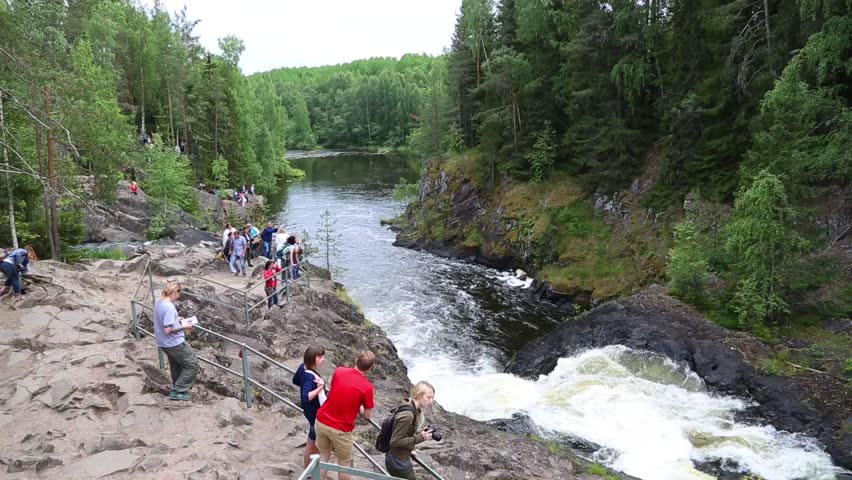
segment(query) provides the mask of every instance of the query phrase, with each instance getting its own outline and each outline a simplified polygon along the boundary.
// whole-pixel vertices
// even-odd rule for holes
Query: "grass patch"
[[[562,448],[559,443],[551,440],[548,440],[537,435],[529,434],[528,436],[530,439],[540,443],[547,447],[549,451],[555,455],[557,455],[561,453]]]
[[[352,306],[361,313],[363,314],[363,310],[361,305],[350,296],[348,292],[345,288],[335,289],[335,293],[339,299],[348,304]]]
[[[466,239],[462,242],[462,246],[469,248],[476,248],[480,246],[484,240],[480,232],[476,226],[474,226],[467,235]]]
[[[597,463],[589,465],[586,470],[587,474],[596,475],[606,480],[619,480],[619,478],[603,465]]]
[[[797,368],[792,365],[790,351],[785,349],[775,353],[772,357],[761,359],[758,363],[757,368],[759,372],[766,375],[783,376],[794,376],[800,373]]]
[[[121,249],[115,248],[78,248],[66,253],[65,258],[68,263],[74,263],[84,259],[103,259],[125,261],[129,258]]]

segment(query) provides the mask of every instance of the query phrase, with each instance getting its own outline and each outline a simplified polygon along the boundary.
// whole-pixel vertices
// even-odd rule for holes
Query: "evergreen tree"
[[[767,321],[776,320],[790,311],[783,297],[788,283],[785,271],[798,254],[805,250],[806,243],[793,228],[794,210],[790,207],[785,189],[779,178],[764,170],[759,172],[751,186],[740,193],[736,200],[733,220],[728,227],[728,237],[726,247],[732,258],[735,269],[740,277],[736,287],[733,306],[738,316],[741,326],[759,333],[763,332]]]

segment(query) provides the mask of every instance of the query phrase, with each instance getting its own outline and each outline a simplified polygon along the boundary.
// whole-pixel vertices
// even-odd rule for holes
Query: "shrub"
[[[692,222],[686,221],[676,226],[674,230],[674,240],[675,244],[669,251],[668,256],[669,262],[667,268],[667,273],[672,294],[684,300],[696,303],[700,302],[704,299],[709,263],[705,248],[699,242],[698,230]]]

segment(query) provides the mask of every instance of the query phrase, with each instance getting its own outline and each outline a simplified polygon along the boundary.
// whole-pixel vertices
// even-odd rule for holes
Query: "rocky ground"
[[[45,478],[88,479],[92,478],[229,479],[295,478],[300,474],[306,424],[300,413],[255,388],[253,409],[242,404],[243,388],[240,379],[203,364],[192,402],[172,402],[163,394],[168,387],[168,372],[159,369],[152,339],[134,339],[130,333],[130,297],[143,298],[150,287],[142,274],[149,259],[155,285],[170,279],[184,281],[188,293],[205,294],[227,304],[239,304],[242,289],[257,278],[257,269],[251,279],[232,277],[224,263],[213,260],[215,243],[192,246],[150,247],[148,254],[126,262],[105,260],[73,265],[41,260],[32,267],[36,275],[27,280],[29,296],[15,311],[5,304],[0,309],[0,419],[4,434],[0,439],[0,477],[14,479]],[[368,347],[378,354],[378,364],[370,376],[377,390],[377,419],[381,419],[410,385],[403,365],[385,334],[336,293],[336,286],[316,271],[310,284],[293,287],[288,306],[268,312],[264,307],[252,313],[252,325],[246,329],[244,312],[185,295],[179,306],[182,315],[198,315],[202,324],[247,344],[294,368],[308,342],[323,344],[329,353],[322,374],[328,378],[336,365],[352,363],[356,351]],[[584,473],[583,461],[524,436],[504,432],[435,407],[428,419],[444,431],[445,441],[422,445],[420,457],[448,479],[598,478]],[[200,355],[240,371],[239,348],[196,330],[188,339]],[[288,373],[254,355],[250,359],[251,375],[289,398],[296,399]],[[357,438],[380,463],[383,456],[371,448],[376,432],[363,422],[356,430]],[[370,468],[366,460],[356,454],[357,468]],[[191,277],[176,269],[199,272],[205,279]],[[260,300],[262,286],[248,295]]]
[[[155,216],[153,200],[140,188],[136,196],[129,191],[129,181],[121,181],[117,187],[115,200],[108,204],[100,202],[92,202],[85,215],[86,235],[85,241],[94,243],[107,242],[143,242],[147,240],[146,231],[151,220]],[[199,211],[196,218],[177,207],[170,230],[166,233],[168,238],[189,245],[217,238],[218,233],[215,235],[205,230],[215,226],[215,232],[219,232],[226,222],[241,224],[251,221],[258,213],[263,211],[264,197],[256,195],[244,208],[231,200],[222,200],[211,194],[193,188],[191,192],[198,197]]]
[[[795,366],[798,370],[795,375],[783,377],[769,374],[759,365],[773,357],[771,348],[747,334],[728,330],[704,318],[691,307],[668,296],[661,286],[652,286],[633,296],[610,302],[591,311],[586,315],[567,321],[548,334],[521,349],[508,369],[511,373],[531,377],[550,372],[560,357],[569,356],[586,349],[616,344],[663,354],[676,361],[685,362],[715,391],[754,399],[758,404],[748,414],[761,418],[782,430],[805,433],[819,439],[837,464],[848,469],[852,468],[852,385],[824,373]],[[849,335],[847,331],[838,331],[836,335]]]

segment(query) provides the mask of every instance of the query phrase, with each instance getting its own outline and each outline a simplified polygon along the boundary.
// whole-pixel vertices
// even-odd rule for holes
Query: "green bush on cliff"
[[[556,144],[554,140],[554,132],[549,122],[545,122],[545,128],[536,134],[536,140],[531,151],[523,157],[529,162],[531,172],[530,183],[539,183],[550,178],[551,172],[556,159]]]
[[[669,262],[667,268],[670,289],[672,294],[687,301],[700,303],[704,298],[709,263],[705,248],[700,244],[698,230],[692,222],[686,221],[676,226],[674,230],[674,239],[675,245],[670,249],[668,254]]]

